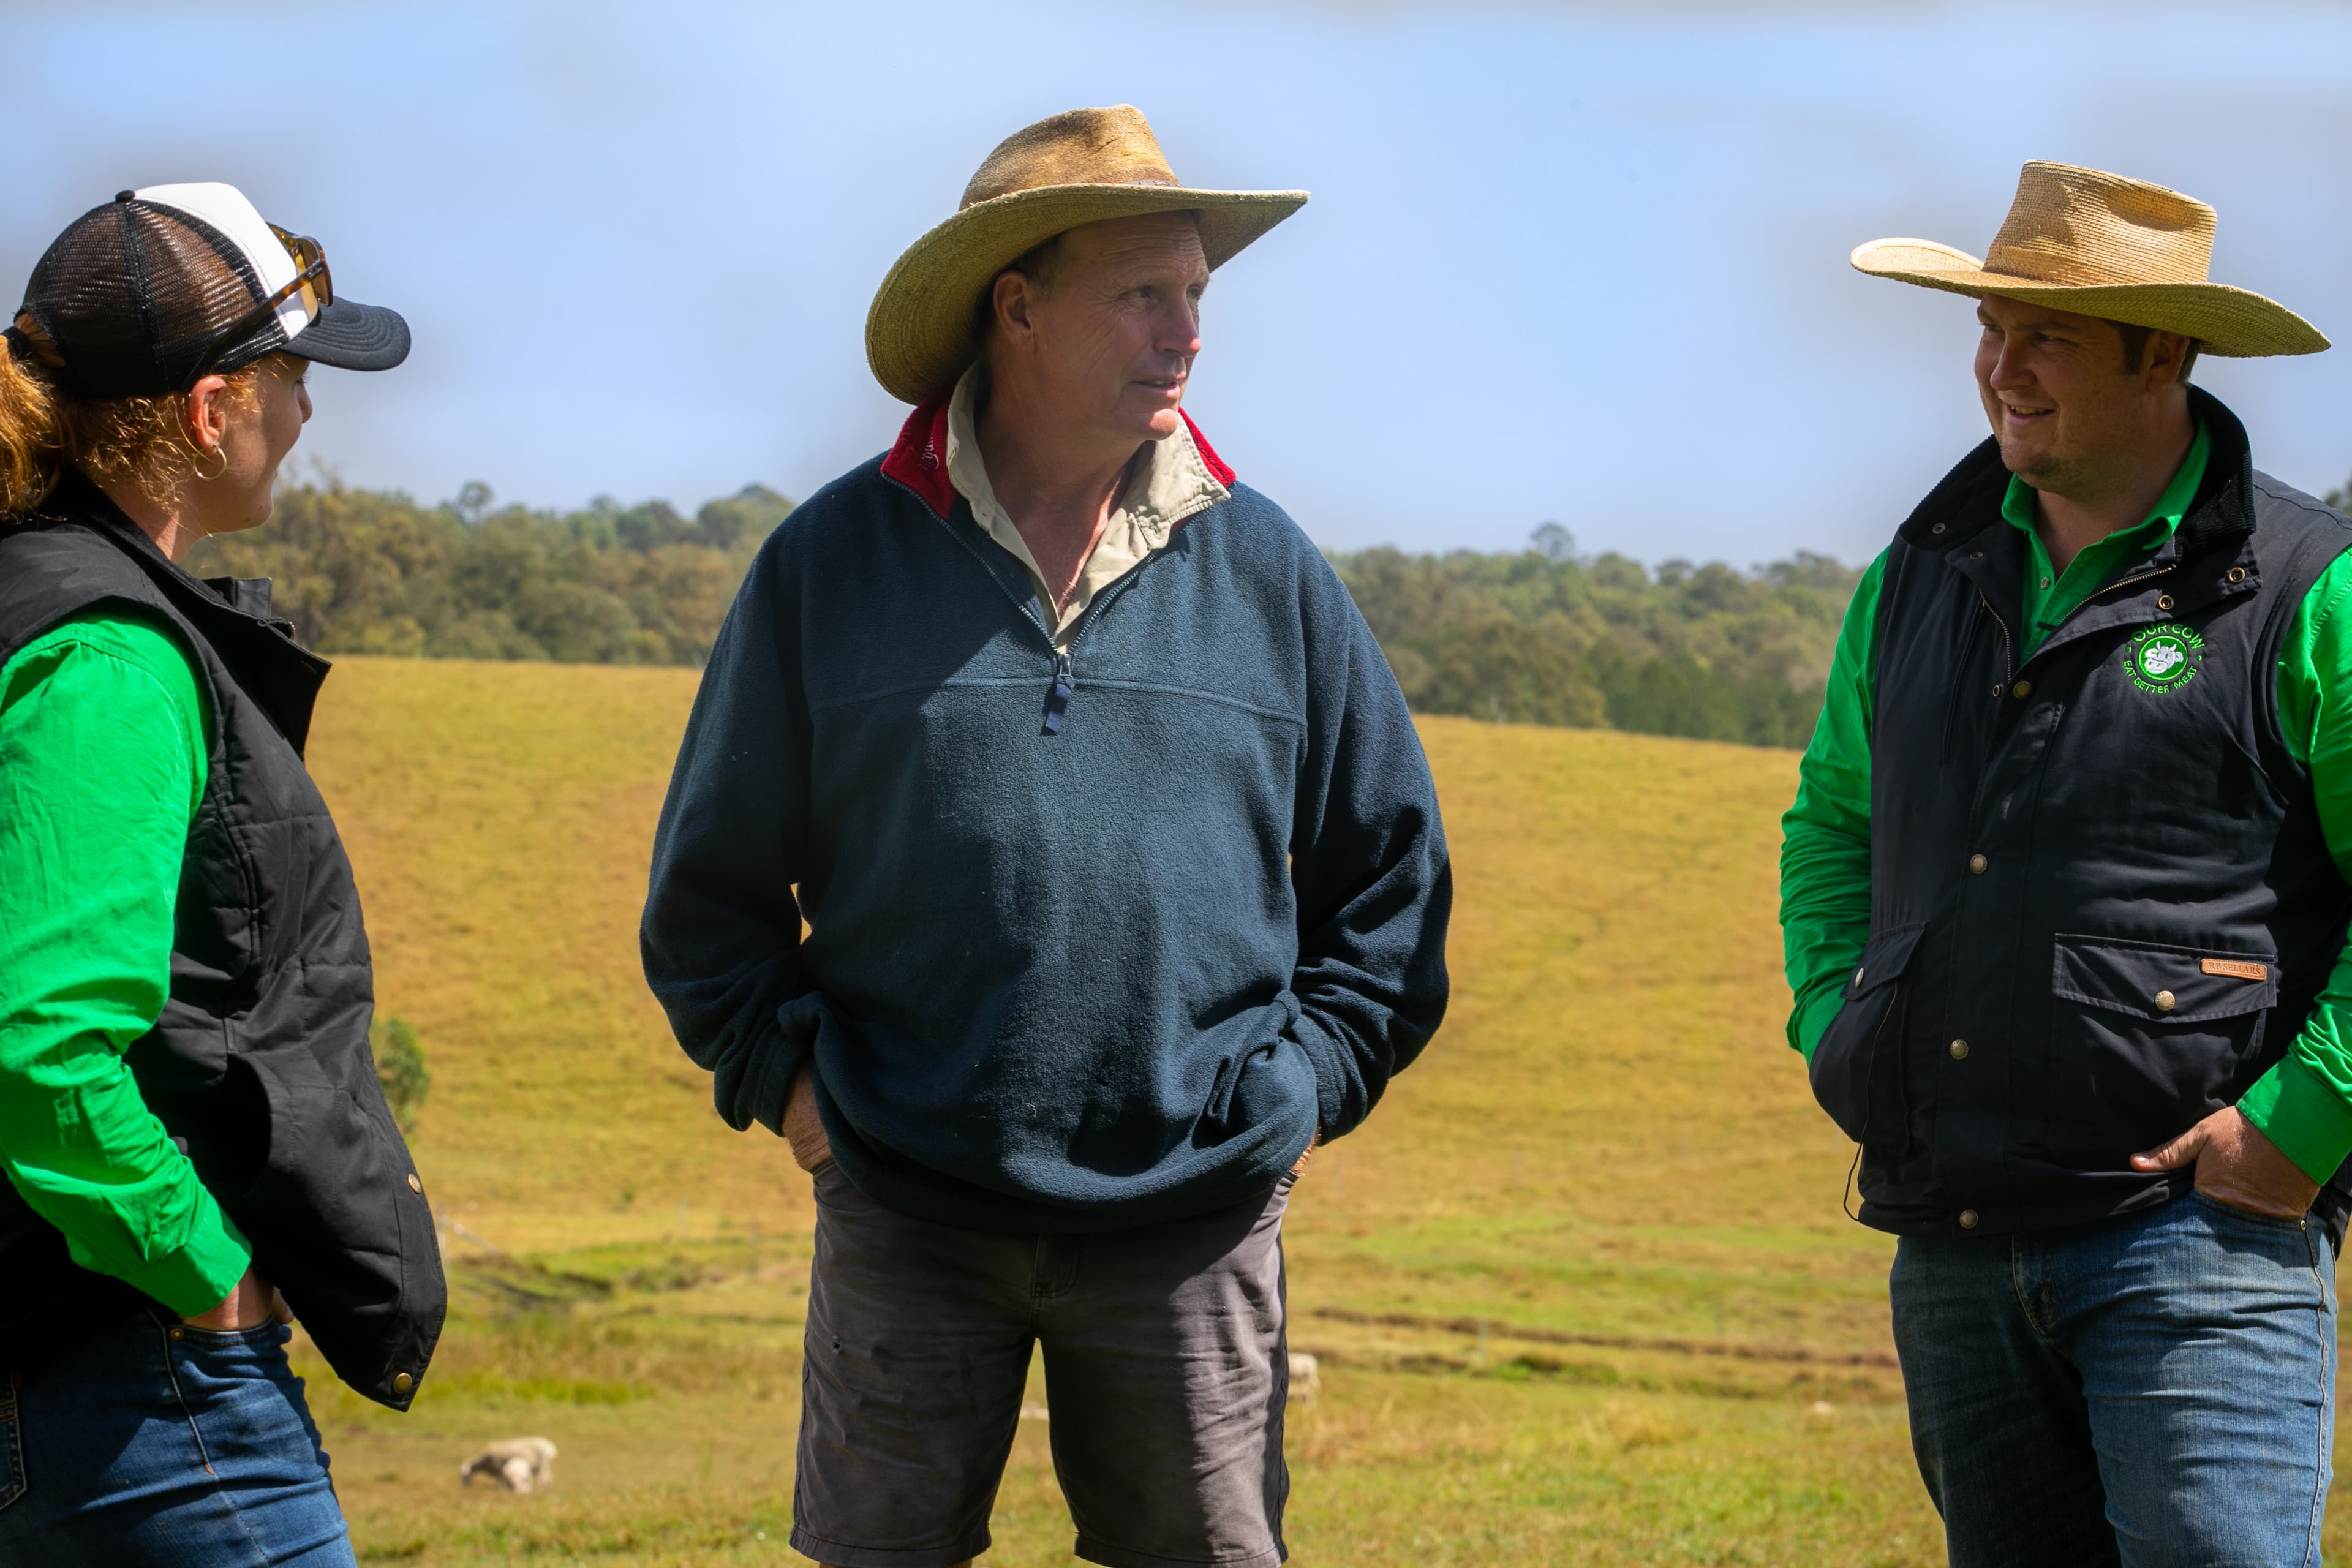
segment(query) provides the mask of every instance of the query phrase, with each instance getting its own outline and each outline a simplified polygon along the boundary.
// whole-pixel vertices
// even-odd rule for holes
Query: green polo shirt
[[[2137,526],[2116,531],[2079,551],[2063,574],[2054,573],[2050,555],[2035,526],[2038,491],[2012,474],[2001,507],[2003,520],[2023,535],[2030,553],[2020,610],[2023,625],[2021,658],[2029,656],[2092,595],[2115,567],[2132,556],[2154,552],[2174,534],[2203,479],[2210,454],[2210,438],[2200,422],[2181,465],[2147,518]]]
[[[142,620],[94,616],[73,620],[35,640],[0,667],[0,1170],[37,1215],[61,1231],[78,1265],[126,1281],[184,1317],[217,1306],[247,1270],[251,1251],[142,1099],[122,1053],[154,1026],[169,994],[175,909],[189,827],[207,779],[205,725],[189,659],[164,632]]]
[[[1885,559],[1883,553],[1864,573],[1849,605],[1833,657],[1822,716],[1801,765],[1798,796],[1782,821],[1781,908],[1787,974],[1795,998],[1787,1037],[1808,1058],[1840,1005],[1843,982],[1858,962],[1869,935],[1871,739],[1877,607]],[[2310,773],[2324,834],[2338,867],[2352,879],[2352,552],[2339,558],[2314,583],[2289,627],[2279,670],[2279,709],[2287,745]],[[2347,946],[2287,1056],[2242,1096],[2238,1109],[2312,1179],[2325,1182],[2352,1152],[2352,946]],[[2035,491],[2013,476],[2001,506],[2005,521],[2026,534],[2029,556],[2022,604],[2024,654],[2031,654],[2123,562],[2160,546],[2176,531],[2205,473],[2210,440],[2201,425],[2181,467],[2146,520],[2086,547],[2059,574],[2034,528]]]

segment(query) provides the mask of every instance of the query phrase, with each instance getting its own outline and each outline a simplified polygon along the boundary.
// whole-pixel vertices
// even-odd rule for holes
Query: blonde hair
[[[183,426],[184,392],[100,400],[75,396],[57,385],[53,371],[63,363],[29,315],[19,315],[0,353],[0,523],[19,522],[44,501],[68,468],[78,468],[103,487],[131,487],[158,505],[166,503],[184,479],[196,473],[197,455]],[[234,406],[247,413],[258,406],[257,373],[272,355],[226,375]]]

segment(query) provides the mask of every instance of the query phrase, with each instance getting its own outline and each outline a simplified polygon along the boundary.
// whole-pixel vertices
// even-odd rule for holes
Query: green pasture
[[[1810,1104],[1801,1065],[1782,1043],[1774,858],[1794,755],[1727,744],[1434,719],[1423,722],[1455,857],[1454,1006],[1444,1032],[1361,1131],[1318,1154],[1297,1191],[1287,1229],[1293,1344],[1322,1357],[1322,1391],[1290,1410],[1292,1561],[1327,1565],[1576,1563],[1920,1564],[1941,1562],[1939,1529],[1913,1473],[1884,1303],[1889,1244],[1841,1214],[1850,1149]],[[640,984],[634,935],[652,826],[695,677],[677,669],[349,658],[329,682],[311,758],[354,857],[376,952],[380,1011],[415,1026],[434,1075],[415,1151],[446,1230],[455,1310],[415,1410],[395,1417],[341,1390],[313,1358],[305,1364],[362,1563],[786,1564],[810,1198],[780,1141],[726,1130]],[[1044,1420],[1024,1420],[996,1515],[992,1565],[1071,1562]],[[553,1489],[524,1498],[457,1484],[457,1464],[486,1439],[538,1434],[561,1447]]]

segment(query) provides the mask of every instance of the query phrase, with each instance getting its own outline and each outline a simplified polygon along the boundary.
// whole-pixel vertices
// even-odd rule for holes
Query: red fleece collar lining
[[[1207,468],[1219,484],[1230,490],[1236,481],[1235,471],[1221,459],[1190,416],[1180,409],[1180,416],[1183,420]]]
[[[950,512],[957,494],[948,473],[947,450],[950,387],[914,408],[906,419],[897,441],[881,464],[881,472],[913,491],[943,521]],[[1210,474],[1228,490],[1237,482],[1234,470],[1221,459],[1188,414],[1179,411]]]
[[[942,520],[947,518],[957,496],[947,471],[949,409],[952,387],[913,408],[904,423],[896,444],[881,463],[881,472],[912,490]]]

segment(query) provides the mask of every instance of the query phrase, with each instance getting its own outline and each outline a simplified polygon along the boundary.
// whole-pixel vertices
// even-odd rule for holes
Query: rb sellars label
[[[2165,691],[2179,689],[2195,677],[2206,642],[2197,631],[2179,624],[2166,623],[2148,627],[2133,638],[2126,658],[2134,683],[2144,690]]]

